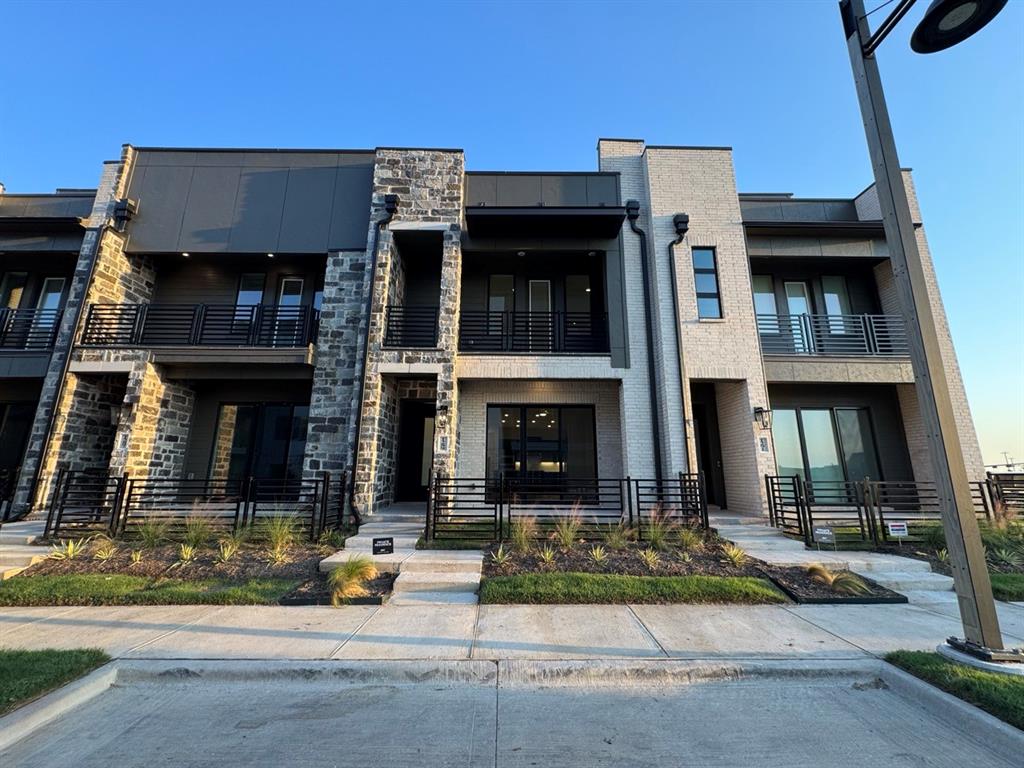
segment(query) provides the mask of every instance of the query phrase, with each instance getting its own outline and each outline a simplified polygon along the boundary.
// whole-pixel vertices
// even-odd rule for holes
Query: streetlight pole
[[[966,642],[949,638],[952,646],[992,660],[1018,656],[1002,653],[1003,643],[955,417],[926,279],[874,51],[884,38],[912,6],[915,0],[901,0],[872,36],[866,16],[864,0],[841,0],[840,8],[869,149],[896,289],[904,312],[918,402],[932,460],[937,494]]]

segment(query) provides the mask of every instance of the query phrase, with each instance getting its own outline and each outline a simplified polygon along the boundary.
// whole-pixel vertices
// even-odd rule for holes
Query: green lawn
[[[97,649],[77,650],[0,650],[0,716],[54,689],[78,678],[110,660],[106,653]]]
[[[282,596],[296,587],[301,582],[291,579],[269,578],[236,582],[217,580],[158,579],[140,576],[93,574],[18,576],[0,583],[0,606],[83,605],[158,605],[203,604],[232,605],[275,604]]]
[[[1024,601],[1024,574],[990,573],[994,598],[1006,601]]]
[[[886,655],[886,660],[919,678],[983,710],[1020,729],[1024,729],[1024,678],[981,670],[954,663],[933,652],[897,651]]]
[[[584,604],[631,603],[781,603],[786,597],[767,580],[749,577],[682,576],[670,577],[656,577],[565,572],[554,572],[492,577],[483,580],[479,591],[480,603]]]

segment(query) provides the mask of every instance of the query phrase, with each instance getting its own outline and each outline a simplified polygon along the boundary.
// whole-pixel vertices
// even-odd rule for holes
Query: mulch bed
[[[85,574],[118,574],[158,578],[163,577],[187,580],[218,579],[243,582],[253,579],[269,578],[292,579],[303,582],[281,600],[281,605],[331,605],[325,574],[319,571],[319,562],[335,551],[307,542],[298,543],[289,549],[288,561],[280,564],[271,563],[266,546],[259,544],[243,544],[235,556],[225,563],[217,562],[218,550],[214,544],[201,548],[193,562],[179,565],[179,543],[170,543],[144,550],[142,562],[131,563],[131,550],[138,547],[138,542],[118,542],[118,552],[108,560],[96,560],[94,555],[101,542],[92,542],[80,556],[70,560],[47,559],[32,566],[19,574],[19,578],[41,575]],[[391,593],[395,574],[385,573],[366,583],[371,596],[351,601],[353,604],[382,604]]]
[[[309,605],[331,605],[331,592],[327,584],[327,574],[318,574],[315,578],[308,580],[280,599],[280,605],[302,606]],[[375,579],[365,582],[364,586],[370,594],[366,597],[349,599],[348,604],[355,605],[381,605],[389,599],[397,574],[388,572],[379,574]]]
[[[773,566],[749,555],[744,565],[736,566],[726,561],[719,548],[723,540],[710,531],[705,534],[704,546],[688,550],[688,559],[684,558],[681,549],[674,544],[660,552],[660,562],[655,568],[649,567],[642,561],[639,552],[650,545],[643,542],[632,542],[619,549],[613,549],[599,542],[579,543],[571,549],[563,550],[554,542],[537,541],[527,553],[514,552],[508,543],[504,543],[504,551],[511,554],[511,561],[500,567],[494,561],[492,555],[497,549],[496,545],[485,549],[482,575],[486,577],[547,572],[568,572],[646,576],[685,576],[692,575],[766,578],[775,583],[795,602],[863,603],[868,602],[906,602],[906,598],[862,576],[870,590],[869,594],[853,596],[838,592],[809,576],[803,568],[788,568]],[[544,563],[539,555],[546,543],[556,550],[553,563]],[[598,565],[591,555],[592,546],[604,546],[607,559]]]

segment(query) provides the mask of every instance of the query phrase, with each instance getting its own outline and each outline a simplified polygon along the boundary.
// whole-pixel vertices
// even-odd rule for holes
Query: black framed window
[[[691,250],[694,272],[698,317],[703,318],[715,319],[722,318],[722,310],[715,248],[698,247]]]
[[[773,409],[772,428],[778,474],[785,476],[795,475],[814,481],[858,481],[868,477],[874,480],[883,479],[878,457],[877,446],[869,409],[864,407],[796,407]]]
[[[209,474],[211,480],[238,482],[247,477],[301,480],[303,458],[308,420],[308,405],[291,403],[222,403],[219,410],[211,456]]]
[[[589,479],[597,477],[597,460],[594,406],[516,405],[488,405],[487,412],[486,450],[485,464],[488,478],[496,478],[500,475],[538,480],[561,478]]]

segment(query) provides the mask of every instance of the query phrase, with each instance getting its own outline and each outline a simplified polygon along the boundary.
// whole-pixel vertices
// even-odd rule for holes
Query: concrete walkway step
[[[438,604],[447,605],[475,605],[478,601],[477,593],[465,592],[395,592],[389,601],[390,605],[434,605]]]
[[[423,525],[414,523],[369,523],[361,526],[356,536],[361,538],[366,537],[395,536],[409,536],[419,538],[423,533]]]
[[[479,587],[480,578],[479,573],[423,572],[410,572],[400,571],[393,588],[394,593],[407,592],[462,592],[475,593]]]
[[[936,573],[925,573],[919,572],[905,573],[893,572],[879,573],[875,572],[866,575],[881,585],[898,592],[913,591],[948,591],[953,589],[953,581],[951,577]]]
[[[10,545],[4,544],[0,549],[0,566],[22,565],[26,566],[46,558],[50,550],[45,547],[26,545]]]

